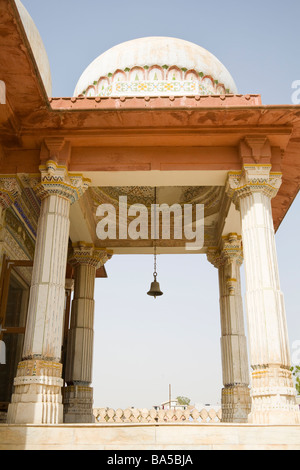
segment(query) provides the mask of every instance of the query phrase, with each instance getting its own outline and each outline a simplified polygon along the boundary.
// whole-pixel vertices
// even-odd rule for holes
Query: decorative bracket
[[[244,164],[254,163],[258,164],[259,163],[269,163],[270,165],[272,155],[270,143],[266,136],[258,136],[252,135],[254,136],[247,136],[240,142],[239,149],[240,157]]]

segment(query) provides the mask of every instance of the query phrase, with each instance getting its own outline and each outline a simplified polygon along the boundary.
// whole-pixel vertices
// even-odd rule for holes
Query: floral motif
[[[162,67],[155,66],[155,74],[153,78],[153,67],[144,66],[145,74],[132,74],[135,68],[131,69],[127,68],[123,71],[118,71],[118,73],[109,73],[106,77],[102,77],[99,81],[89,85],[86,90],[82,92],[82,96],[96,96],[111,97],[123,95],[127,96],[146,95],[153,94],[153,96],[169,96],[171,93],[175,95],[206,95],[231,93],[229,89],[225,89],[224,85],[220,83],[212,77],[204,76],[203,72],[198,72],[194,70],[180,69],[176,68],[176,75],[174,71],[176,66],[170,66],[166,65]],[[184,72],[185,80],[181,79],[181,72]],[[119,73],[122,73],[122,80],[119,79]]]

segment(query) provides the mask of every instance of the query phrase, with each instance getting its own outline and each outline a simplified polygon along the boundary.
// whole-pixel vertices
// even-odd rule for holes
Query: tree
[[[291,367],[291,369],[292,373],[295,378],[295,387],[298,395],[300,395],[300,366],[294,366],[296,367]]]
[[[184,405],[189,406],[191,401],[189,398],[183,396],[179,396],[176,398],[179,405]]]

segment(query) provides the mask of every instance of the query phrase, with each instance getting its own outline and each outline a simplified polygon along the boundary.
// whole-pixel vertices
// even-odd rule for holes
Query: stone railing
[[[203,408],[200,412],[196,409],[185,409],[187,410],[175,409],[158,410],[152,409],[143,409],[129,408],[124,410],[120,409],[115,410],[110,408],[97,408],[93,411],[97,423],[108,423],[106,424],[115,423],[115,424],[122,423],[181,423],[185,424],[192,423],[219,423],[221,420],[221,409],[217,411],[213,409],[207,410]]]

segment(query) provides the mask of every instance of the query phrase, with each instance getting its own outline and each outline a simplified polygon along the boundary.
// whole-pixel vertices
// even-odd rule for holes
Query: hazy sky
[[[219,298],[217,270],[208,263],[204,255],[160,256],[158,262],[159,279],[164,296],[155,300],[146,295],[152,281],[153,261],[152,256],[115,256],[107,264],[108,279],[96,280],[96,292],[94,374],[94,388],[95,406],[125,407],[129,406],[150,407],[168,399],[168,383],[172,384],[172,396],[184,395],[199,403],[220,403],[220,391],[222,387],[220,344]],[[96,57],[111,47],[127,40],[149,36],[167,36],[181,38],[200,45],[216,55],[232,74],[240,93],[260,93],[264,104],[291,104],[292,82],[300,79],[299,39],[300,1],[256,0],[249,2],[234,0],[208,2],[199,0],[154,0],[150,2],[133,0],[84,0],[22,0],[33,18],[41,34],[49,57],[53,83],[53,96],[71,96],[82,72]],[[300,231],[300,201],[298,197],[276,235],[282,289],[285,295],[291,349],[294,342],[300,339],[299,264],[300,259],[297,245]]]

